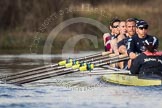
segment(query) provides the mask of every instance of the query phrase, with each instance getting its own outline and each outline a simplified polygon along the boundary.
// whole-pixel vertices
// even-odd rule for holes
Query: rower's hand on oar
[[[102,56],[103,56],[111,54],[113,54],[109,51],[105,52],[102,52]]]
[[[131,59],[135,59],[138,55],[132,52],[129,54],[130,58]]]

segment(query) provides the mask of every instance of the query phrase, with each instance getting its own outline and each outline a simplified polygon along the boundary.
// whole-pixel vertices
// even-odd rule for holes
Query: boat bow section
[[[156,79],[158,80],[154,79],[139,79],[138,76],[126,74],[106,74],[108,75],[104,75],[101,77],[103,81],[111,83],[123,85],[134,86],[155,86],[162,85],[162,80]]]

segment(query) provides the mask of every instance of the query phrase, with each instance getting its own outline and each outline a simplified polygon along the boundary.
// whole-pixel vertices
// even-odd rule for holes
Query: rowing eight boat
[[[101,77],[103,81],[111,83],[123,85],[134,86],[153,86],[162,85],[162,80],[156,79],[158,80],[154,79],[142,79],[138,78],[138,76],[127,74],[107,74],[105,75],[104,75]]]

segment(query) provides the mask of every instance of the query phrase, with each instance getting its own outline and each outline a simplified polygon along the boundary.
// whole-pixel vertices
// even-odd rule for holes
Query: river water
[[[22,85],[24,86],[18,86],[10,84],[0,84],[0,108],[78,108],[76,107],[83,108],[138,108],[136,107],[145,108],[162,108],[162,86],[144,87],[123,86],[119,85],[109,84],[102,81],[99,76],[88,75],[86,74],[72,73],[74,74],[70,74],[56,77],[42,80]],[[44,63],[44,58],[47,60],[52,58],[52,62],[56,63],[62,59],[65,59],[69,57],[81,57],[89,54],[96,53],[94,52],[90,52],[88,53],[73,54],[57,55],[37,55],[33,54],[11,55],[0,55],[0,74],[8,74],[21,71],[27,69],[35,67],[43,66],[45,62]]]

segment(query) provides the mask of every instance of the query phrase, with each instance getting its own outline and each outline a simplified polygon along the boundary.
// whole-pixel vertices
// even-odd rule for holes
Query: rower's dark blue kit
[[[154,36],[146,35],[145,38],[139,38],[138,35],[134,35],[130,41],[128,43],[128,50],[127,51],[129,55],[131,51],[132,52],[133,52],[138,54],[144,52],[145,50],[144,41],[147,40],[152,40],[152,37]],[[159,42],[158,39],[156,43],[158,46]]]
[[[129,37],[125,35],[125,38],[120,41],[117,43],[118,47],[118,48],[123,45],[126,46],[127,50],[128,48],[129,45],[128,45],[132,39]]]
[[[151,53],[153,54],[149,55],[146,53],[142,53],[138,56],[136,57],[138,58],[134,59],[130,70],[132,74],[138,74],[142,76],[147,76],[147,77],[151,75],[151,76],[153,75],[157,75],[161,77],[162,77],[162,53],[157,52],[155,53]]]

